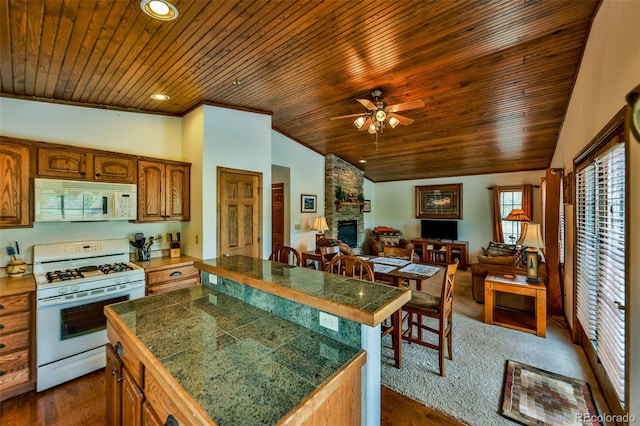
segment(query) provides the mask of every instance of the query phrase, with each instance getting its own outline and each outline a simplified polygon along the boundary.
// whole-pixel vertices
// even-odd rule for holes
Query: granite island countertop
[[[217,425],[256,424],[274,424],[303,402],[348,364],[365,362],[365,351],[351,347],[205,286],[197,286],[106,306],[105,311],[110,325],[135,337],[133,340],[144,356],[143,363],[151,365],[161,364],[164,374],[168,374]]]
[[[411,297],[411,291],[407,288],[399,288],[388,285],[359,280],[302,267],[297,267],[246,256],[231,256],[222,258],[208,259],[195,262],[194,266],[206,272],[318,309],[361,324],[375,327],[402,307]]]

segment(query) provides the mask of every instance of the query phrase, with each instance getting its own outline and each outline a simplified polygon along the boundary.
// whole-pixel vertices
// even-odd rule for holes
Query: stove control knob
[[[75,292],[79,291],[79,285],[74,285],[71,287],[71,291]]]
[[[58,293],[61,294],[66,294],[68,291],[69,290],[65,287],[62,287],[58,288]]]
[[[122,281],[121,277],[116,277],[114,281],[115,283],[116,284],[120,284]]]

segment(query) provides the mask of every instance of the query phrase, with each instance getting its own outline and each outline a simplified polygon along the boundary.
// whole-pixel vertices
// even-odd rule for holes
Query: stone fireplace
[[[364,172],[333,154],[330,154],[325,157],[325,214],[330,231],[326,232],[334,238],[340,239],[338,234],[339,226],[339,222],[346,221],[355,221],[355,232],[356,240],[353,246],[355,254],[360,254],[364,240],[364,215],[359,204],[342,204],[338,210],[336,204],[337,199],[336,194],[336,190],[339,186],[345,191],[356,196],[364,193]],[[353,222],[349,226],[353,227]]]

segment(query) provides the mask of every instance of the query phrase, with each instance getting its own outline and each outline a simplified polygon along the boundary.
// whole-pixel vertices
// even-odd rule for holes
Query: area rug
[[[537,368],[511,360],[507,360],[505,371],[501,409],[501,414],[505,417],[525,425],[561,425],[568,424],[601,425],[601,421],[588,383]]]

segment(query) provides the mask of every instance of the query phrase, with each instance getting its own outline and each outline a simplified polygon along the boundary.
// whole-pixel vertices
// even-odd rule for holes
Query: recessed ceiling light
[[[242,82],[238,79],[236,79],[231,83],[235,86],[239,86],[241,83]]]
[[[358,162],[362,164],[368,163],[367,162],[367,160],[363,159],[358,160]]]
[[[142,0],[140,4],[141,9],[148,15],[155,19],[166,21],[175,20],[178,16],[178,11],[176,7],[168,1],[164,0]]]
[[[157,93],[156,94],[152,94],[150,97],[155,100],[161,101],[165,101],[170,99],[170,96],[165,94]]]

